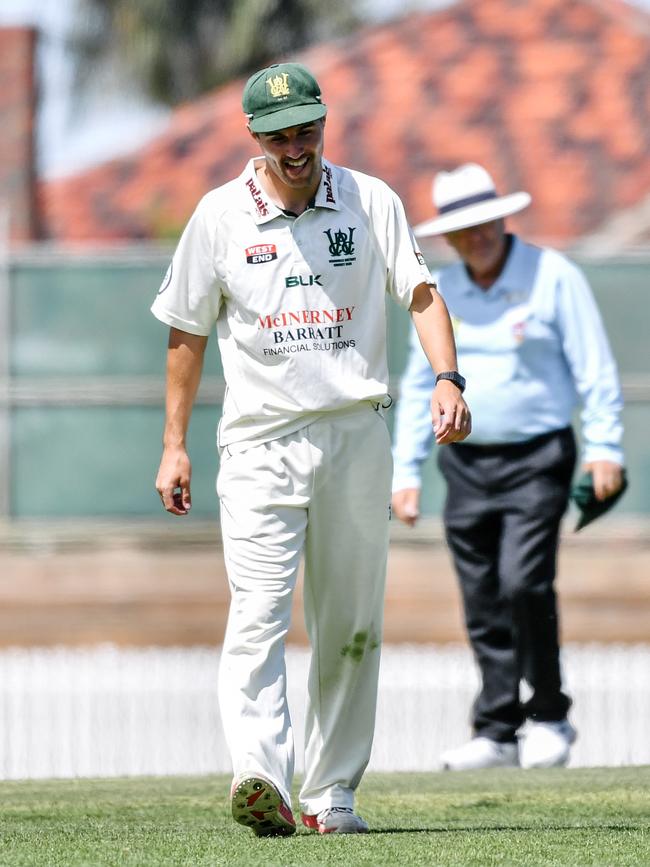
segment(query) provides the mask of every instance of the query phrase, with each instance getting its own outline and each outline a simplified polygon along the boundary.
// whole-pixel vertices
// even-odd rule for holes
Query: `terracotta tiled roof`
[[[612,214],[632,207],[650,194],[650,17],[617,0],[463,0],[443,11],[413,15],[304,52],[299,58],[316,73],[330,109],[326,134],[326,154],[330,160],[383,177],[402,196],[413,224],[432,215],[431,180],[436,171],[473,159],[490,169],[501,192],[526,189],[533,194],[533,206],[513,219],[529,237],[567,245],[597,230]],[[39,194],[48,237],[66,241],[158,238],[181,228],[203,193],[236,175],[257,148],[246,132],[240,103],[242,82],[235,82],[175,111],[167,131],[137,153],[67,179],[43,183]]]

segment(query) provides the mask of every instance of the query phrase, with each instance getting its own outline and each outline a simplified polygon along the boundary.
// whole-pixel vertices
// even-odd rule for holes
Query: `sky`
[[[38,55],[39,106],[37,117],[37,169],[40,175],[49,178],[66,175],[129,152],[143,145],[166,127],[170,114],[169,108],[152,105],[136,87],[117,70],[104,70],[84,104],[80,105],[73,92],[73,67],[66,43],[79,10],[80,0],[0,0],[0,25],[34,25],[40,28]],[[456,0],[359,0],[361,10],[370,22],[378,22],[412,10],[440,8],[451,5]],[[650,0],[631,0],[636,4],[650,10]]]
[[[37,169],[42,176],[51,177],[65,175],[137,148],[164,129],[169,115],[169,109],[151,105],[130,81],[120,80],[119,73],[106,73],[97,82],[94,95],[81,106],[73,95],[74,69],[66,44],[77,11],[77,0],[0,0],[0,25],[36,25],[40,31],[37,59],[39,96],[37,123]]]

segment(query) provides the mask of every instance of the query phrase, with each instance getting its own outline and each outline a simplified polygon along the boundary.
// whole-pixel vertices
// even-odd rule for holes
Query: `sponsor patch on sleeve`
[[[423,256],[419,250],[414,250],[415,255],[420,265],[425,266],[427,265]]]
[[[259,264],[277,259],[277,252],[276,245],[272,244],[264,244],[260,245],[255,245],[245,249],[246,258],[247,264]]]

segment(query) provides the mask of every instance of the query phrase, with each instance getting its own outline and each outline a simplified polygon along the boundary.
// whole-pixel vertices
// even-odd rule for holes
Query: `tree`
[[[81,0],[83,14],[75,39],[82,87],[91,63],[118,61],[126,64],[150,97],[157,101],[172,105],[192,98],[232,78],[250,73],[276,58],[303,48],[315,41],[348,33],[360,22],[354,10],[356,0]]]

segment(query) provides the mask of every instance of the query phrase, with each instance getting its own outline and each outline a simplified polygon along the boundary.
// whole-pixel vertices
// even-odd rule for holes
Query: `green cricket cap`
[[[328,108],[322,103],[320,88],[316,80],[306,67],[298,63],[283,63],[272,65],[253,74],[245,84],[242,100],[243,109],[248,118],[251,131],[257,133],[267,133],[298,125],[310,123],[325,116]]]
[[[627,472],[623,469],[622,476],[622,486],[616,493],[601,501],[596,498],[593,486],[592,472],[584,472],[572,487],[570,497],[580,511],[579,517],[574,531],[578,531],[611,509],[618,501],[628,487]]]

